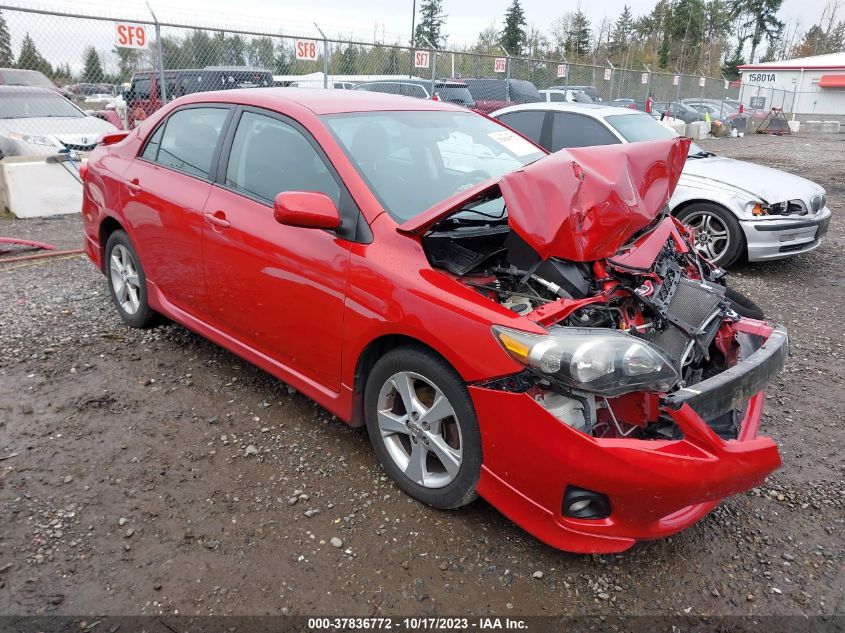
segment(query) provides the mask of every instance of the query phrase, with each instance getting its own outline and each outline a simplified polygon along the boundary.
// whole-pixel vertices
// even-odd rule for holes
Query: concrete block
[[[822,132],[828,134],[838,134],[840,131],[841,124],[839,121],[831,120],[826,120],[822,122]]]
[[[682,120],[678,119],[671,118],[667,118],[659,122],[665,126],[671,129],[680,135],[685,135],[686,129],[686,124]]]
[[[840,122],[833,120],[822,121],[814,120],[804,121],[801,127],[803,132],[809,133],[830,134],[835,134],[840,132]]]
[[[800,129],[800,121],[796,120],[789,120],[788,123],[789,128],[792,133],[798,133]]]
[[[685,135],[695,140],[706,139],[709,133],[709,128],[705,121],[698,121],[687,124],[685,127]]]
[[[81,212],[82,186],[68,170],[75,170],[71,164],[47,163],[42,155],[31,157],[8,157],[0,161],[0,195],[5,211],[18,218],[41,217]]]

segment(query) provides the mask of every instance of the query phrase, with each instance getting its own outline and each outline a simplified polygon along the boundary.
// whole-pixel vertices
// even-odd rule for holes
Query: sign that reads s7
[[[297,60],[301,60],[314,61],[318,59],[318,48],[316,40],[295,40],[295,56]]]
[[[125,23],[116,23],[116,47],[121,48],[144,49],[148,47],[148,42],[146,34],[146,28],[144,25]]]
[[[776,73],[768,72],[770,73],[762,72],[752,72],[748,74],[748,81],[753,83],[770,82],[776,82]]]

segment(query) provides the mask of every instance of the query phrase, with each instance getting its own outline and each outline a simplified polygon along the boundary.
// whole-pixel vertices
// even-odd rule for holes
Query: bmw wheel
[[[375,364],[368,378],[365,393],[365,408],[367,428],[378,459],[387,472],[405,492],[422,502],[441,509],[456,508],[475,500],[482,459],[480,434],[474,409],[463,379],[442,358],[424,349],[409,346],[395,349],[387,353]]]
[[[695,203],[683,209],[677,216],[682,223],[694,230],[695,246],[697,252],[703,257],[721,267],[726,267],[732,264],[742,252],[744,245],[742,230],[736,218],[727,210],[717,205],[709,203]]]
[[[124,231],[116,230],[109,236],[105,251],[105,270],[111,297],[123,321],[132,327],[144,328],[155,324],[157,315],[149,306],[145,273],[133,245]]]

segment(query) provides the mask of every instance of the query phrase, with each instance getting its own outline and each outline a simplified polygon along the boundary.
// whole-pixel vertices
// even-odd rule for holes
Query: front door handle
[[[138,178],[135,178],[125,183],[131,195],[136,195],[141,192],[142,189]]]
[[[220,228],[228,228],[230,225],[229,221],[227,220],[223,211],[218,210],[213,213],[207,212],[204,213],[204,217],[205,221],[214,226]]]

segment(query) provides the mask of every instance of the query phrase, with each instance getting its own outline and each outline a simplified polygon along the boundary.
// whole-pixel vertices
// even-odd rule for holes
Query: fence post
[[[159,69],[159,76],[160,90],[162,105],[166,105],[167,103],[166,85],[163,58],[163,45],[161,37],[160,26],[156,16],[148,1],[146,5],[153,19],[154,23],[156,38],[158,63]]]
[[[420,36],[425,42],[429,46],[429,50],[431,59],[431,79],[430,94],[433,99],[435,92],[436,61],[436,49],[430,40],[425,36],[421,34]],[[412,55],[415,55],[416,49],[412,49]]]
[[[500,43],[499,46],[506,56],[506,104],[510,104],[511,101],[510,96],[511,62],[511,55],[507,49]]]
[[[322,29],[314,22],[315,27],[322,37],[324,50],[323,53],[323,70],[324,78],[323,85],[324,89],[328,88],[329,57],[328,41]]]
[[[795,121],[796,112],[797,108],[796,103],[797,93],[797,89],[798,85],[796,84],[793,89],[793,99],[791,109],[792,109],[792,113],[791,120]]]
[[[681,86],[683,79],[683,74],[679,70],[677,66],[675,68],[675,73],[678,77],[678,84],[676,94],[676,102],[680,101]]]
[[[725,76],[724,74],[720,74],[723,80],[723,96],[721,101],[719,117],[722,118],[724,109],[724,103],[727,97],[727,93],[729,84],[729,80]]]
[[[571,70],[570,65],[565,55],[561,54],[561,56],[566,67],[564,87],[565,92],[568,92],[570,73]]]
[[[607,63],[611,70],[611,75],[609,89],[609,97],[608,101],[613,101],[613,91],[614,83],[616,72],[615,73],[616,68],[609,59],[606,59],[606,63]]]
[[[646,88],[646,92],[645,96],[644,101],[648,100],[651,94],[651,71],[649,65],[643,64],[648,74],[647,79]]]

